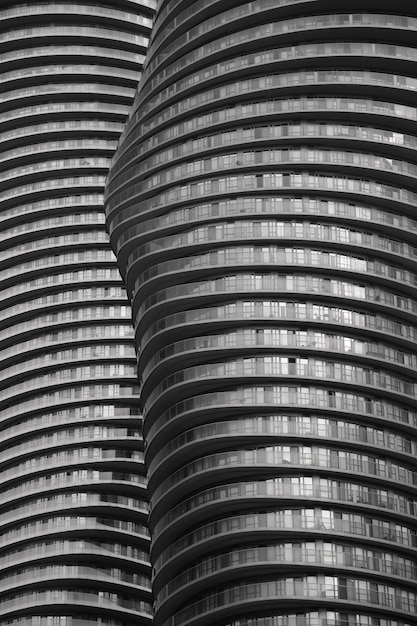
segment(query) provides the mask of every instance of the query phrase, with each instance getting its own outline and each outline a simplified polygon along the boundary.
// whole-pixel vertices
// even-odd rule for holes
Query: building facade
[[[133,99],[148,43],[155,0],[6,2],[0,4],[0,62],[2,67],[0,105],[0,277],[0,624],[11,626],[134,626],[151,623],[149,540],[141,426],[132,325],[126,293],[104,227],[103,191],[108,167]]]
[[[415,626],[417,622],[417,467],[417,359],[417,159],[417,5],[408,1],[252,0],[161,0],[140,88],[109,178],[106,203],[107,223],[132,302],[139,362],[150,496],[156,626]]]

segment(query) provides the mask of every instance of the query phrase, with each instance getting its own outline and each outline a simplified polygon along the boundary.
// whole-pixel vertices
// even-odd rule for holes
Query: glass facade
[[[0,623],[9,626],[132,626],[152,623],[150,580],[148,513],[142,431],[131,313],[125,289],[105,230],[103,200],[104,186],[109,165],[135,93],[147,49],[155,0],[20,2],[8,0],[0,4],[0,61],[2,68],[0,106],[0,277],[2,283],[0,297]]]
[[[416,9],[408,0],[331,3],[326,0],[195,0],[160,0],[143,77],[109,174],[106,196],[106,220],[131,299],[136,333],[150,495],[155,626],[413,626],[417,610],[417,360],[417,256],[415,207],[417,202]]]

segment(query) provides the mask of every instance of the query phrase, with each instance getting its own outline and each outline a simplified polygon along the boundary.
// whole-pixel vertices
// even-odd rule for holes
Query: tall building
[[[107,223],[132,302],[136,329],[150,494],[156,626],[417,626],[417,437],[417,239],[417,4],[408,0],[252,0],[161,0],[140,89],[108,180]]]
[[[0,622],[2,626],[136,626],[151,623],[149,544],[143,453],[132,324],[126,293],[104,227],[103,190],[110,159],[132,103],[148,43],[155,0],[3,1],[0,8],[0,61],[2,69],[0,103],[0,549]]]

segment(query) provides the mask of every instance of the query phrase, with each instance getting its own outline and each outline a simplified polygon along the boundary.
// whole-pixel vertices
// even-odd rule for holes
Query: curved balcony
[[[2,576],[0,619],[1,623],[39,624],[59,621],[61,625],[110,623],[114,626],[151,624],[148,512],[142,431],[129,303],[105,230],[103,204],[104,185],[111,158],[129,112],[146,53],[155,5],[153,0],[77,3],[42,0],[24,5],[15,0],[0,9],[0,63],[2,67],[0,190],[0,268],[1,290],[0,351],[1,460],[0,549]]]
[[[323,133],[330,120],[343,117],[350,126],[329,125],[332,130],[330,137],[354,139],[353,128],[362,125],[368,128],[371,123],[386,125],[382,132],[386,135],[390,144],[403,143],[401,138],[405,135],[409,137],[409,125],[416,120],[416,107],[409,106],[382,100],[375,100],[359,97],[352,100],[347,97],[309,96],[299,95],[293,98],[271,98],[266,102],[258,101],[242,104],[237,102],[227,108],[227,115],[224,109],[206,111],[204,115],[204,122],[210,134],[198,138],[198,144],[205,150],[213,146],[208,143],[230,146],[237,139],[241,144],[244,137],[249,139],[253,133],[254,142],[262,137],[264,141],[270,137],[268,127],[278,134],[277,120],[281,121],[282,127],[281,140],[293,139],[298,129],[304,129],[306,124],[305,119],[309,121],[307,128],[311,128],[319,118],[320,124],[317,134],[306,132],[305,141],[315,138]],[[175,144],[175,154],[182,154],[186,147],[194,149],[195,136],[201,124],[200,118],[194,118],[162,129],[155,135],[151,135],[138,145],[134,143],[113,163],[109,186],[110,191],[130,176],[127,172],[121,175],[120,181],[115,180],[120,170],[124,170],[139,157],[147,153],[150,149],[162,147],[166,144]],[[251,129],[236,128],[231,129],[231,121],[244,120],[249,109],[252,118]],[[404,126],[399,119],[398,132],[388,130],[393,118],[399,116],[406,122]],[[361,138],[365,146],[371,139],[371,134]],[[183,146],[174,143],[179,139],[185,141]],[[258,136],[255,136],[253,127],[258,127]],[[373,135],[372,141],[378,141],[378,135]]]
[[[315,507],[317,508],[273,510],[267,513],[254,513],[238,514],[207,524],[200,524],[194,531],[184,534],[182,538],[170,545],[161,554],[155,562],[161,570],[155,582],[160,588],[162,579],[166,581],[168,573],[173,568],[178,570],[183,562],[187,562],[190,550],[194,557],[199,557],[212,548],[238,545],[244,535],[255,537],[261,541],[266,541],[272,538],[290,538],[295,529],[306,538],[321,536],[326,541],[341,537],[354,542],[357,547],[371,547],[377,550],[399,548],[399,553],[415,556],[417,544],[415,531],[408,526],[392,522],[385,523],[377,517],[369,518],[360,514]],[[400,550],[404,545],[404,551]]]
[[[198,601],[186,605],[163,623],[166,626],[178,626],[182,624],[209,624],[213,617],[219,620],[227,618],[235,612],[252,612],[271,608],[278,603],[289,610],[289,596],[302,608],[313,607],[322,609],[329,605],[341,611],[351,608],[352,603],[361,605],[362,610],[372,611],[378,606],[384,608],[388,616],[406,620],[409,615],[417,610],[417,594],[394,585],[373,583],[365,579],[353,578],[349,589],[343,583],[345,579],[337,576],[325,576],[320,574],[314,577],[293,577],[274,579],[266,576],[262,582],[225,584],[222,590],[212,594],[205,593]]]
[[[387,626],[413,623],[416,610],[416,511],[417,389],[415,347],[417,336],[416,160],[417,10],[402,0],[394,10],[388,2],[349,0],[342,11],[327,0],[274,0],[243,2],[161,0],[140,87],[111,167],[105,196],[107,225],[132,305],[144,421],[145,455],[149,476],[155,626]]]

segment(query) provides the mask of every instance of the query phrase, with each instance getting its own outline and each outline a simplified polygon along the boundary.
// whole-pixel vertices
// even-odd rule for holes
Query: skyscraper
[[[152,555],[157,626],[415,626],[417,622],[416,342],[417,338],[417,164],[417,5],[411,1],[241,0],[161,0],[141,86],[110,175],[107,196],[107,223],[132,301],[136,330],[151,504]]]
[[[149,547],[144,465],[132,325],[127,298],[104,227],[103,192],[108,166],[134,96],[148,43],[155,0],[88,0],[80,2],[1,2],[0,60],[2,69],[0,104],[0,242],[0,373],[0,624],[15,626],[127,626],[151,623]]]

